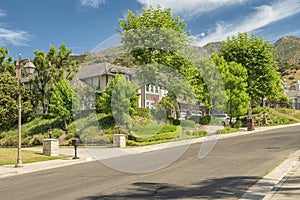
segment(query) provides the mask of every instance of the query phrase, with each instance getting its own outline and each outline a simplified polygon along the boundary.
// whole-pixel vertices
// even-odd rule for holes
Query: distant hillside
[[[278,62],[278,68],[281,75],[287,81],[288,85],[293,84],[296,80],[300,80],[300,38],[292,36],[284,36],[274,43],[274,48],[275,58]],[[135,65],[135,59],[127,52],[126,52],[122,46],[115,46],[102,51],[97,53],[87,52],[81,55],[77,56],[72,56],[72,59],[77,61],[80,65],[83,64],[91,64],[105,62],[109,62],[113,64],[122,66],[131,67]],[[202,47],[194,47],[199,49],[199,54],[203,56],[208,56],[214,53],[218,53],[222,44],[221,42],[213,42],[206,45]]]
[[[86,65],[100,63],[104,62],[108,62],[113,64],[127,67],[131,67],[135,65],[135,62],[133,57],[127,52],[126,52],[122,46],[114,46],[116,47],[111,47],[102,51],[98,52],[85,52],[84,54],[80,55],[72,55],[71,59],[76,61],[80,65]]]
[[[300,80],[300,38],[299,38],[292,36],[285,36],[281,38],[274,44],[275,59],[279,62],[278,63],[279,70],[284,80],[285,79],[286,80],[288,85],[289,85],[293,84],[296,80]]]

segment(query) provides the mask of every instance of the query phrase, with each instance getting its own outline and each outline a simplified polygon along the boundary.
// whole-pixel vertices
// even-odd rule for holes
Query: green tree
[[[49,108],[50,106],[50,112],[53,116],[58,117],[64,121],[65,129],[67,129],[68,122],[69,123],[72,119],[72,104],[73,96],[74,92],[70,85],[68,81],[65,77],[61,77],[63,78],[58,82],[57,83],[52,85],[52,89],[53,91],[50,100]]]
[[[122,37],[122,42],[124,46],[131,54],[139,65],[144,66],[144,73],[139,73],[147,76],[138,77],[147,84],[158,84],[158,79],[153,77],[152,74],[158,72],[165,75],[170,70],[161,66],[166,66],[172,69],[177,73],[171,78],[176,79],[180,73],[180,75],[185,77],[185,81],[192,86],[193,90],[187,93],[187,89],[183,87],[181,91],[177,83],[177,87],[173,86],[171,88],[177,90],[172,92],[177,95],[176,100],[193,99],[195,94],[200,103],[202,101],[204,89],[203,86],[203,79],[198,70],[189,59],[191,38],[189,38],[190,32],[185,30],[187,26],[185,22],[171,13],[171,9],[163,9],[159,6],[156,8],[151,7],[147,9],[143,9],[141,13],[129,11],[126,17],[118,21],[121,29],[117,29]],[[148,73],[148,67],[153,73]],[[176,108],[176,103],[174,105]]]
[[[48,53],[47,54],[43,51],[35,50],[35,57],[33,61],[36,67],[36,75],[32,82],[34,90],[39,97],[42,104],[43,109],[43,113],[47,113],[47,105],[49,98],[51,95],[52,90],[50,86],[54,83],[59,82],[64,76],[68,80],[72,80],[78,71],[78,67],[75,61],[70,61],[70,55],[72,50],[66,48],[65,44],[61,44],[57,52],[55,46],[51,45]]]
[[[240,33],[236,36],[229,37],[223,43],[220,50],[220,55],[223,56],[226,61],[229,62],[233,61],[243,65],[247,70],[247,76],[248,74],[247,83],[248,83],[247,92],[249,94],[251,101],[251,105],[258,103],[265,98],[271,98],[282,92],[280,77],[279,73],[277,71],[277,65],[274,59],[274,54],[272,50],[272,45],[268,41],[264,43],[263,39],[252,35],[249,36],[247,33]]]
[[[16,71],[13,63],[12,62],[13,59],[10,55],[7,59],[8,53],[9,53],[7,48],[0,47],[0,73],[7,72],[8,72],[13,76],[15,76],[15,71]]]
[[[141,13],[134,13],[129,10],[127,15],[124,19],[119,19],[119,24],[122,30],[116,29],[121,34],[122,38],[122,42],[127,50],[129,51],[140,65],[142,64],[161,63],[165,60],[165,56],[172,54],[177,51],[183,47],[188,45],[191,40],[189,38],[189,32],[185,30],[187,24],[182,21],[179,17],[176,17],[172,14],[171,9],[163,9],[159,6],[156,8],[151,7],[147,9],[143,9]]]
[[[96,97],[95,108],[96,106],[96,112],[101,113],[111,114],[113,113],[112,108],[112,106],[116,108],[120,108],[120,113],[124,113],[126,109],[127,110],[128,110],[130,115],[134,115],[136,111],[137,105],[138,97],[136,93],[137,86],[131,82],[126,81],[126,79],[123,75],[117,74],[114,78],[110,79],[107,87],[104,93]],[[112,98],[115,97],[115,99]]]
[[[116,122],[120,124],[124,125],[128,128],[132,127],[131,126],[131,116],[135,115],[138,103],[137,88],[137,86],[133,83],[126,80],[125,76],[121,75],[117,75],[115,79],[116,79],[116,81],[112,93],[111,106],[111,110]]]
[[[211,57],[219,70],[221,74],[226,92],[226,112],[230,114],[230,123],[232,118],[233,117],[237,117],[246,113],[248,109],[250,99],[247,92],[247,69],[240,64],[233,62],[227,63],[224,58],[214,54]]]
[[[19,91],[17,86],[18,80],[16,77],[11,75],[10,72],[7,71],[5,72],[0,73],[0,120],[0,129],[8,129],[16,125],[17,124],[18,116],[18,97]],[[30,91],[26,89],[24,85],[21,85],[21,90],[20,90],[22,97],[21,103],[22,109],[22,119],[24,120],[32,111],[33,107],[31,101],[31,95]]]

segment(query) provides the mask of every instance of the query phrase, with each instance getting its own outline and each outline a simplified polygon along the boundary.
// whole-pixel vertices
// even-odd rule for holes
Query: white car
[[[222,125],[225,126],[229,125],[230,119],[230,117],[226,114],[212,114],[211,116],[218,118],[222,120]],[[232,122],[235,122],[235,118],[232,118]]]

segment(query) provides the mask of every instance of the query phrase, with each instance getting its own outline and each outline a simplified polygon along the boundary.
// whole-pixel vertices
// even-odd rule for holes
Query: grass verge
[[[22,160],[24,164],[27,163],[37,162],[51,160],[66,158],[70,157],[72,157],[68,155],[50,156],[46,156],[41,153],[33,151],[27,150],[22,150]],[[16,164],[17,156],[17,149],[15,148],[0,148],[0,166],[3,165]]]

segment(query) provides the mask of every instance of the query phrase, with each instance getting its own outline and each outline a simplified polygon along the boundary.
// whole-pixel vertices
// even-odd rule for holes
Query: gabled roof
[[[130,68],[118,66],[111,64],[107,62],[103,62],[105,63],[97,63],[97,64],[81,66],[79,69],[79,71],[76,76],[77,78],[82,79],[104,75],[109,75],[119,73],[131,75],[132,73]]]

